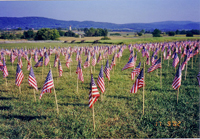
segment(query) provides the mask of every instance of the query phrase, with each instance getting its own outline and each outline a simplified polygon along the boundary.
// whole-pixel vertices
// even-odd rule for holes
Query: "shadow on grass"
[[[88,108],[88,104],[75,103],[58,103],[61,105],[70,106],[68,105],[77,106],[87,106]]]
[[[45,119],[48,117],[44,116],[27,116],[13,115],[2,115],[2,118],[9,119],[16,118],[23,121],[30,121],[36,119]]]
[[[8,110],[12,108],[9,106],[0,106],[0,110]]]
[[[9,97],[0,97],[0,100],[9,100],[13,99],[17,99],[19,98]]]

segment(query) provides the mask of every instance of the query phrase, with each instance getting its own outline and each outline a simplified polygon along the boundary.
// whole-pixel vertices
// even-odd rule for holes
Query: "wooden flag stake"
[[[94,107],[94,103],[92,107],[93,115],[93,123],[94,133],[95,131],[95,120]]]
[[[162,52],[161,55],[161,62],[160,75],[160,80],[161,90],[162,88]]]
[[[177,94],[177,105],[178,103],[178,99],[179,93],[179,89],[178,87]]]
[[[70,65],[71,61],[69,64],[70,68],[70,77],[71,75],[71,63]]]
[[[193,68],[193,56],[192,58],[192,70]]]
[[[144,75],[143,80],[143,116],[144,114],[144,90],[145,78],[145,61],[144,63],[144,73],[143,77]]]
[[[6,88],[7,86],[7,78],[5,76]]]
[[[35,102],[36,102],[36,98],[35,89],[33,89],[34,93]]]
[[[57,102],[57,98],[55,88],[55,84],[54,86],[53,89],[54,87],[55,100],[57,108],[57,114],[59,114],[59,111]],[[50,71],[51,69],[51,63],[50,65]],[[53,79],[53,75],[52,73],[52,77]]]
[[[21,87],[19,85],[19,91],[21,95]]]
[[[78,92],[78,73],[77,75],[77,94]]]
[[[186,81],[187,69],[187,63],[186,65],[185,75],[185,79]]]
[[[42,72],[42,80],[43,78],[43,73],[44,61],[44,57],[43,55],[43,59]]]

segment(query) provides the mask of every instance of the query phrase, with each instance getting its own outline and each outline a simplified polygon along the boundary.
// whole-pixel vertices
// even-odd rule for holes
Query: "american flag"
[[[112,70],[113,66],[115,66],[116,65],[115,60],[116,56],[116,52],[113,56],[112,61],[110,67],[110,72]]]
[[[12,53],[11,52],[10,58],[10,62],[13,63],[14,63],[14,59],[15,60],[17,56],[16,56]]]
[[[42,95],[47,92],[50,93],[51,93],[51,89],[54,87],[53,78],[51,70],[50,70],[47,76],[44,84],[40,95],[39,99],[41,99]]]
[[[39,61],[33,66],[37,68],[38,67],[44,66],[43,65],[43,57],[41,57]]]
[[[136,51],[134,59],[136,63],[137,57],[137,53]]]
[[[154,61],[154,54],[153,52],[151,59],[151,63],[155,62]],[[152,63],[152,65],[153,65],[153,64]]]
[[[150,65],[150,61],[149,57],[147,57],[146,64],[149,65]]]
[[[179,58],[176,52],[174,55],[174,57],[173,61],[172,66],[175,67],[177,66],[179,62]]]
[[[136,93],[138,90],[139,89],[144,86],[144,82],[143,69],[142,69],[139,74],[137,78],[130,91],[132,93]]]
[[[56,67],[57,66],[58,58],[57,54],[55,54],[54,67]]]
[[[154,56],[154,58],[152,62],[152,65],[154,65],[157,60],[158,57],[156,56]]]
[[[196,47],[194,51],[193,56],[197,55],[199,51],[198,52],[198,47]]]
[[[77,62],[79,59],[79,55],[80,57],[79,51],[77,51],[76,60]]]
[[[44,65],[47,66],[50,60],[47,52],[45,52],[45,58]]]
[[[167,50],[167,54],[166,59],[169,59],[171,55],[171,51],[170,48],[168,52]]]
[[[84,68],[86,68],[90,66],[89,56],[88,56],[84,64]]]
[[[22,81],[24,77],[23,73],[19,65],[20,64],[17,64],[16,77],[15,85],[16,84],[18,86],[20,86]]]
[[[92,74],[91,75],[91,80],[90,89],[91,87],[89,94],[89,108],[93,108],[92,107],[97,100],[100,95],[99,93],[96,85]]]
[[[20,55],[18,58],[18,63],[20,67],[21,69],[23,65],[22,60]]]
[[[107,78],[108,78],[109,81],[110,79],[110,73],[109,62],[108,59],[106,65],[104,69],[104,73],[105,73]]]
[[[78,75],[78,79],[82,81],[83,83],[84,81],[83,74],[80,61],[79,61],[76,72]]]
[[[179,65],[179,68],[178,68],[174,79],[172,85],[172,86],[176,91],[181,85],[181,68]]]
[[[153,71],[159,68],[161,68],[161,59],[159,58],[155,63],[155,64],[151,66],[148,70],[148,73]]]
[[[58,62],[59,66],[58,64],[59,76],[60,77],[61,77],[63,72],[62,66],[60,60]]]
[[[165,49],[163,55],[165,61],[166,58],[166,51]]]
[[[98,64],[102,59],[101,53],[99,53],[99,56],[97,62]]]
[[[69,69],[70,63],[72,60],[70,54],[68,54],[68,58],[66,64],[66,65]]]
[[[181,70],[184,70],[185,66],[187,63],[187,54],[184,60],[181,65]]]
[[[129,61],[134,55],[134,51],[132,50],[129,57]]]
[[[140,71],[141,61],[136,68],[132,71],[131,76],[131,80],[132,80],[136,77],[134,76],[140,73]]]
[[[0,71],[3,71],[3,64],[0,59]]]
[[[96,54],[94,54],[93,57],[92,62],[92,66],[95,66],[96,64]]]
[[[34,56],[34,60],[37,64],[38,61],[38,58],[37,51],[35,51]]]
[[[199,85],[200,88],[200,71],[198,75],[197,74],[197,78]]]
[[[31,86],[36,90],[38,90],[37,83],[33,70],[33,69],[31,66],[28,80],[29,85]]]
[[[123,68],[122,71],[126,69],[134,67],[135,61],[134,62],[134,58],[133,56]]]
[[[27,68],[28,72],[30,70],[31,66],[31,56],[28,61]]]
[[[98,85],[102,93],[106,92],[105,91],[105,85],[103,75],[103,66],[102,64],[100,71],[97,81],[97,85]]]
[[[6,78],[8,76],[8,72],[5,60],[5,58],[3,58],[3,78]]]

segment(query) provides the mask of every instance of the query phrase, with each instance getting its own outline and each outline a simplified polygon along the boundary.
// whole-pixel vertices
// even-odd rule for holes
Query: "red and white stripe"
[[[16,80],[15,84],[18,86],[20,86],[22,81],[24,77],[22,70],[16,75]]]
[[[28,81],[29,85],[33,87],[34,89],[38,90],[37,83],[36,79],[30,75],[29,76]]]

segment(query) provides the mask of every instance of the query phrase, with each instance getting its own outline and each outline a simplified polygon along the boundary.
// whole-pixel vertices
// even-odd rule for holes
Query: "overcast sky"
[[[0,1],[0,17],[24,17],[33,16],[44,17],[67,21],[71,20],[82,21],[89,21],[108,22],[120,24],[127,23],[146,23],[162,21],[191,21],[200,22],[200,0],[73,0],[75,1],[69,0],[64,1]]]

